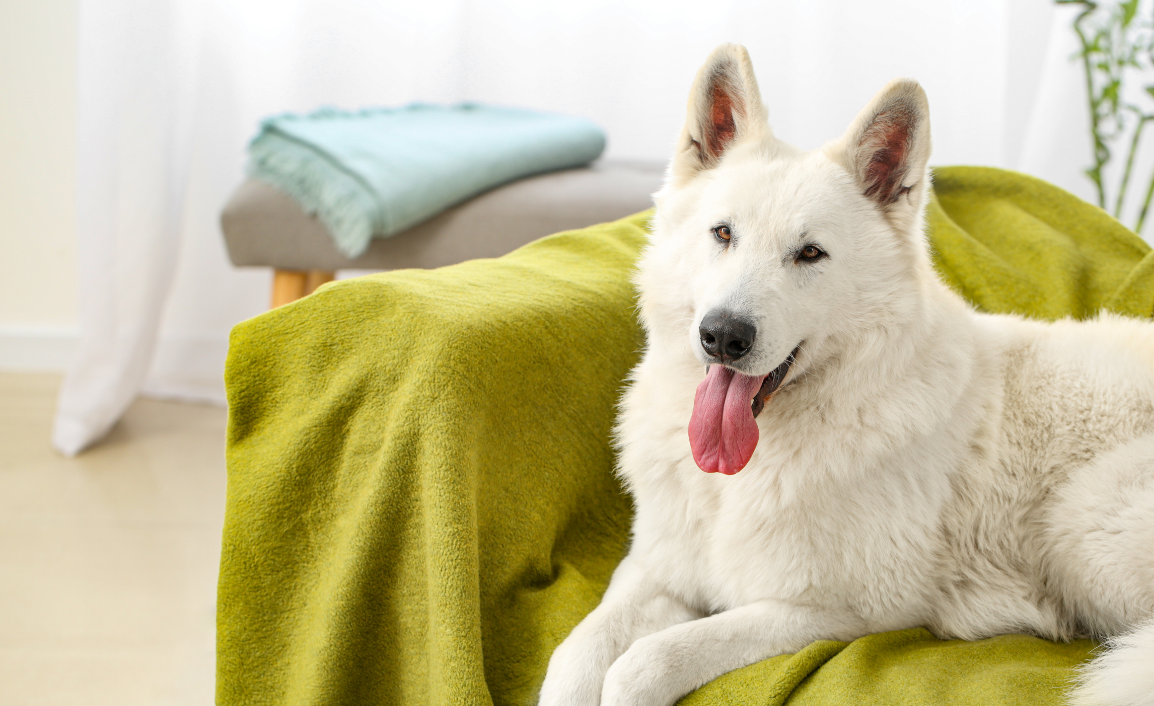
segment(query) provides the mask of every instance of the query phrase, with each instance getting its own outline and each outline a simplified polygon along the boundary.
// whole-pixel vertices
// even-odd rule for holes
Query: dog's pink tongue
[[[713,365],[697,389],[691,418],[688,430],[694,459],[702,470],[711,473],[735,474],[747,464],[758,442],[759,433],[751,408],[753,398],[763,382],[763,378],[746,376],[719,365]]]

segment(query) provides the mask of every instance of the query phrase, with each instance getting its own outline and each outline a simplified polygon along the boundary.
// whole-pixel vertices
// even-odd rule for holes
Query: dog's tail
[[[1154,618],[1134,630],[1106,641],[1104,652],[1083,669],[1070,696],[1071,706],[1154,706]]]

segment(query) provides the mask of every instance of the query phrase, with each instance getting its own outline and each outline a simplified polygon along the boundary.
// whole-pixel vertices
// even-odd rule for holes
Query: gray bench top
[[[620,218],[652,207],[651,194],[660,188],[664,166],[659,164],[596,163],[588,167],[538,175],[501,186],[465,202],[408,231],[389,238],[375,238],[366,253],[353,260],[339,253],[320,220],[305,213],[292,198],[260,180],[248,180],[238,188],[222,212],[221,223],[230,259],[236,266],[258,266],[297,270],[433,268],[476,258],[500,256],[545,235]]]

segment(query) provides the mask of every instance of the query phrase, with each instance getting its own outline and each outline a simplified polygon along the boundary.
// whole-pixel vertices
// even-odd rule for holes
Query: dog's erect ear
[[[856,180],[864,195],[870,199],[888,216],[895,225],[904,229],[911,226],[920,212],[926,191],[928,179],[926,167],[931,148],[928,101],[918,82],[907,79],[898,79],[887,85],[861,112],[841,139],[825,148],[828,156],[845,167]]]
[[[701,170],[716,166],[725,152],[735,143],[752,134],[768,134],[769,130],[751,62],[745,47],[733,44],[724,44],[714,50],[698,73],[690,93],[687,118],[673,162],[674,175],[686,179]]]

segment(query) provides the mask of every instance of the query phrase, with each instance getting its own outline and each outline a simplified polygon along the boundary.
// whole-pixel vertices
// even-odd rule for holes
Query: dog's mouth
[[[732,475],[743,469],[751,458],[758,442],[759,434],[755,419],[780,387],[799,353],[800,343],[780,365],[764,377],[748,376],[721,365],[711,366],[696,391],[693,410],[688,430],[695,463],[705,472]]]
[[[795,360],[800,350],[800,343],[779,366],[766,376],[751,403],[751,409],[754,419],[758,416],[783,382]]]

